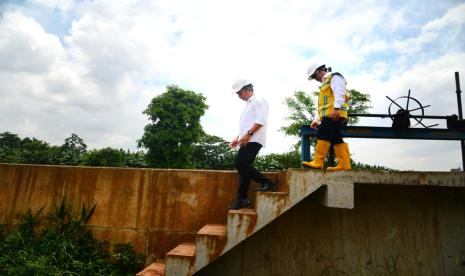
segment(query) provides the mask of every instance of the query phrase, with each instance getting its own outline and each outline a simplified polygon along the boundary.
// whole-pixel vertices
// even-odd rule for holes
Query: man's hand
[[[235,148],[238,146],[238,137],[237,137],[230,143],[230,147],[234,149]]]
[[[330,115],[329,117],[334,121],[338,121],[340,117],[340,113],[339,109],[333,109],[333,110]]]
[[[247,133],[245,133],[240,139],[238,142],[238,145],[242,147],[246,145],[250,139],[251,137],[251,135]]]

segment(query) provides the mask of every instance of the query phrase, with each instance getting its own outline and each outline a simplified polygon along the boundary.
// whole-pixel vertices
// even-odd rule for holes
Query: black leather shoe
[[[270,191],[274,190],[274,183],[270,181],[271,182],[268,182],[262,183],[260,188],[255,191],[258,191],[262,192],[266,191]]]
[[[251,201],[250,203],[249,199],[238,199],[230,205],[229,206],[229,210],[236,210],[238,209],[251,207]]]

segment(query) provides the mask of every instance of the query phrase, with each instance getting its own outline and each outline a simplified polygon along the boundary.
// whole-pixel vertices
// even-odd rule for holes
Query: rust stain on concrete
[[[250,236],[253,232],[254,229],[257,222],[257,217],[255,212],[254,215],[250,216],[250,214],[247,219],[248,220],[249,220],[248,226],[246,230],[247,237],[248,236]],[[245,216],[240,216],[243,218],[244,218],[245,221]]]
[[[195,255],[195,243],[182,243],[166,254],[170,256],[171,257],[178,257],[183,258],[188,257],[186,258],[194,257]]]
[[[173,269],[173,275],[178,275],[178,273],[183,273],[180,275],[191,275],[195,269],[195,258],[196,250],[195,243],[182,243],[172,250],[166,254],[167,260],[171,265],[170,269]],[[187,271],[183,270],[186,268],[187,263]]]
[[[217,258],[221,253],[226,245],[227,239],[227,229],[226,225],[213,224],[209,224],[200,230],[197,234],[197,239],[201,239],[202,242],[205,243],[206,247],[208,250],[208,261],[210,262]]]
[[[46,206],[44,212],[50,210],[60,202],[64,195],[79,208],[83,202],[88,206],[97,203],[97,208],[90,222],[104,239],[122,242],[136,242],[137,248],[153,259],[164,258],[165,253],[180,243],[186,241],[193,242],[198,230],[208,223],[227,224],[227,206],[234,197],[237,186],[237,173],[233,171],[217,171],[105,168],[54,166],[32,165],[0,164],[0,220],[8,224],[14,223],[17,213]],[[444,186],[465,187],[465,178],[463,173],[408,172],[398,173],[374,173],[360,171],[354,172],[332,173],[328,178],[343,182],[349,179],[354,183],[416,185],[420,182],[429,186]],[[296,171],[305,176],[297,179],[314,179],[315,173],[292,170],[267,174],[278,186],[278,192],[286,192],[288,188],[288,178]],[[257,215],[252,210],[237,214],[241,224],[245,223],[243,231],[248,235],[252,234],[257,224]],[[295,184],[299,193],[305,190],[309,180],[304,180]],[[272,199],[272,204],[278,206],[277,212],[282,212],[283,199]]]
[[[147,267],[142,271],[136,274],[136,276],[164,276],[165,274],[165,264],[162,262],[158,261],[153,263]]]

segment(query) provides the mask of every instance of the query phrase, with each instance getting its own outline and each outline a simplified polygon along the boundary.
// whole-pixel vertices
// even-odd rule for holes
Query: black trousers
[[[341,120],[337,121],[332,120],[330,117],[323,117],[322,121],[317,130],[317,139],[327,141],[334,145],[343,143],[341,129],[346,125],[345,121]]]
[[[249,142],[244,146],[240,148],[236,157],[235,162],[235,167],[237,168],[239,176],[239,185],[237,193],[238,195],[238,199],[247,199],[250,182],[252,180],[259,183],[265,183],[271,181],[253,167],[253,163],[258,153],[262,146],[261,144],[254,142]]]

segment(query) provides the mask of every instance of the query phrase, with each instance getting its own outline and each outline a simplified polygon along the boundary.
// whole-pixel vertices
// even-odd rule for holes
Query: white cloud
[[[449,26],[459,25],[463,25],[465,22],[465,4],[461,4],[448,10],[442,17],[433,20],[424,25],[422,31],[426,33],[426,32],[437,31],[445,28],[446,29],[451,27]]]
[[[51,8],[49,9],[54,9],[59,10],[63,12],[67,12],[69,11],[75,7],[75,0],[30,0],[31,3],[42,5]]]
[[[61,45],[57,37],[49,34],[45,33],[39,24],[34,19],[17,12],[8,12],[3,15],[1,23],[0,42],[0,71],[9,72],[28,73],[39,74],[47,72],[55,63],[59,58],[62,53]]]
[[[386,28],[392,33],[399,31],[401,31],[407,26],[410,24],[410,20],[408,18],[406,7],[397,10],[390,14],[389,15],[386,22]]]
[[[58,37],[49,33],[34,19],[11,7],[0,20],[0,95],[8,100],[0,105],[0,125],[6,130],[25,136],[34,136],[58,145],[74,131],[92,147],[119,147],[135,149],[135,141],[141,137],[146,120],[142,112],[154,96],[163,92],[167,84],[176,84],[183,88],[200,92],[205,96],[210,107],[202,121],[205,131],[229,140],[236,134],[238,116],[243,104],[236,96],[229,93],[231,82],[238,77],[246,76],[254,81],[256,92],[269,100],[271,111],[268,145],[263,153],[287,151],[296,140],[285,136],[277,130],[287,123],[284,118],[288,112],[283,100],[297,90],[315,91],[318,84],[306,82],[305,73],[310,58],[318,58],[346,75],[351,88],[372,94],[374,110],[385,109],[387,95],[395,96],[404,95],[410,87],[417,98],[434,97],[439,89],[446,90],[450,70],[463,70],[457,61],[464,58],[461,51],[451,53],[446,50],[438,57],[431,58],[427,53],[417,60],[406,58],[421,51],[424,44],[433,42],[448,24],[462,24],[458,17],[463,5],[453,8],[445,14],[431,19],[419,34],[412,33],[404,40],[379,36],[380,33],[391,33],[404,31],[403,25],[414,23],[407,20],[408,9],[388,6],[389,2],[360,1],[354,4],[342,1],[315,1],[311,2],[275,0],[264,2],[239,1],[226,3],[210,0],[194,1],[97,1],[33,0],[35,4],[74,16],[66,37]],[[396,53],[385,59],[370,60],[370,55],[395,49]],[[442,113],[444,106],[450,104],[450,98],[442,98],[434,103]],[[369,153],[358,152],[361,161],[373,158]]]

